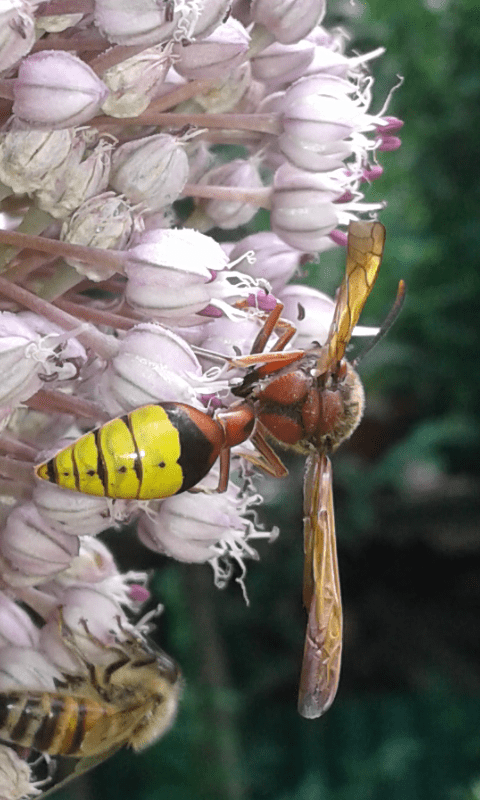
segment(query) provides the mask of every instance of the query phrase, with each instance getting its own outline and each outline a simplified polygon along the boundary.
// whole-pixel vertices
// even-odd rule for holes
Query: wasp
[[[183,403],[160,403],[139,408],[90,432],[35,469],[37,476],[70,489],[114,498],[137,499],[163,498],[193,488],[220,458],[220,475],[217,491],[225,491],[228,482],[230,449],[250,438],[258,453],[245,456],[269,474],[280,478],[288,473],[268,440],[308,456],[304,488],[304,544],[305,558],[303,598],[308,618],[299,694],[299,712],[308,719],[318,717],[328,709],[336,694],[340,671],[342,640],[342,612],[336,548],[330,456],[355,429],[363,416],[364,396],[361,381],[353,366],[343,356],[378,273],[384,248],[385,230],[380,222],[352,222],[349,227],[345,276],[337,294],[333,318],[326,343],[307,350],[284,350],[296,329],[287,324],[270,352],[264,350],[281,317],[281,303],[269,314],[248,355],[231,360],[231,365],[247,370],[242,382],[231,390],[240,399],[229,408],[211,416]],[[401,281],[394,310],[398,313],[405,290]]]

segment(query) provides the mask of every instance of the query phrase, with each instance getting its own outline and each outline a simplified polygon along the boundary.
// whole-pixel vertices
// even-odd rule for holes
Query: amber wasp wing
[[[342,609],[334,522],[331,465],[327,456],[316,453],[309,457],[305,482],[304,546],[305,550],[303,600],[308,616],[298,700],[299,713],[306,718],[315,718],[325,713],[332,703],[336,694],[339,680],[342,648]]]
[[[305,552],[303,598],[308,617],[298,701],[299,712],[306,718],[315,718],[325,713],[334,700],[339,682],[342,647],[342,608],[335,531],[331,464],[326,454],[317,451],[308,458],[304,489],[304,548]],[[347,261],[345,276],[338,292],[334,315],[326,343],[320,350],[319,371],[334,371],[343,357],[354,328],[377,277],[385,242],[385,229],[379,222],[354,222],[349,225]]]
[[[322,362],[327,370],[333,368],[343,357],[354,328],[358,321],[363,308],[376,280],[381,262],[385,240],[385,227],[379,222],[356,221],[350,223],[348,231],[347,258],[345,275],[337,294],[334,315],[326,343],[322,348]]]

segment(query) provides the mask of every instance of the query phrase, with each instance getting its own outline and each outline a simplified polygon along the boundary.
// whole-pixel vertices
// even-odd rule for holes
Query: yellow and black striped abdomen
[[[87,697],[75,696],[52,692],[30,692],[11,691],[0,694],[0,737],[25,747],[31,747],[51,755],[60,755],[77,757],[100,754],[111,745],[111,737],[105,742],[105,735],[110,729],[115,718],[115,707]]]
[[[37,476],[63,487],[92,495],[123,499],[153,499],[167,497],[190,488],[205,476],[215,461],[223,444],[223,430],[219,424],[205,413],[185,404],[171,402],[141,407],[120,418],[114,419],[82,437],[36,468]]]

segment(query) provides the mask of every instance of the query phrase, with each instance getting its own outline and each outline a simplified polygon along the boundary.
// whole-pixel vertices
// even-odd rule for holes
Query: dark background
[[[182,664],[187,684],[177,723],[168,737],[143,754],[122,753],[63,792],[65,797],[206,800],[473,800],[480,798],[480,582],[479,311],[480,17],[478,1],[370,0],[359,18],[348,3],[330,8],[327,25],[344,24],[353,33],[352,46],[362,52],[384,45],[388,53],[374,65],[376,111],[400,73],[405,79],[387,112],[405,120],[402,149],[379,156],[385,172],[367,193],[367,200],[389,200],[381,218],[387,229],[387,246],[379,280],[361,321],[369,325],[382,320],[391,305],[400,276],[407,280],[408,294],[404,309],[393,329],[360,366],[369,401],[363,426],[334,458],[336,519],[346,627],[342,676],[337,700],[324,719],[303,721],[296,713],[296,691],[306,623],[300,601],[302,566],[301,513],[302,460],[289,460],[290,479],[280,487],[289,504],[281,506],[274,480],[262,484],[271,502],[264,508],[264,522],[281,526],[281,537],[274,545],[260,544],[261,562],[249,564],[247,583],[251,606],[247,608],[235,582],[223,594],[213,589],[211,569],[158,559],[154,590],[167,609],[160,623],[159,641]],[[340,252],[312,267],[308,281],[324,290],[334,290],[344,271]],[[130,542],[123,567],[152,567],[151,555]]]

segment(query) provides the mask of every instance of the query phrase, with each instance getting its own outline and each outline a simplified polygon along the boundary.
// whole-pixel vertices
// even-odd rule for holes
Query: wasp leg
[[[305,356],[305,350],[291,350],[293,351],[280,352],[270,351],[272,352],[252,354],[229,359],[229,363],[230,367],[239,367],[243,368],[258,364],[268,364],[279,369],[283,366],[287,366],[292,363],[299,360]]]
[[[251,437],[252,442],[258,451],[258,455],[250,452],[243,452],[238,454],[248,461],[259,468],[272,477],[281,478],[287,475],[288,471],[281,460],[268,443],[263,432],[264,426],[257,420],[255,431]]]

